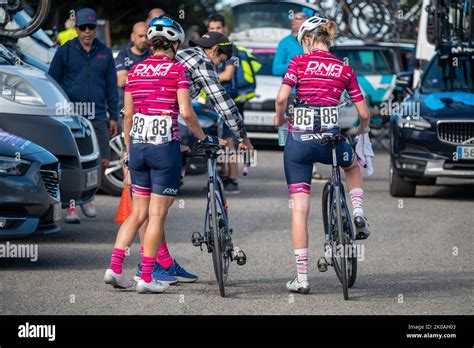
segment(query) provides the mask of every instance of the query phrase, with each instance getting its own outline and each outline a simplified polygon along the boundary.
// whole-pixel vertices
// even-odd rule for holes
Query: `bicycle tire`
[[[213,182],[209,183],[210,203],[210,213],[208,216],[209,220],[209,227],[211,230],[212,240],[212,256],[214,268],[215,273],[218,284],[221,297],[225,297],[225,287],[223,273],[223,261],[221,243],[219,223],[218,219],[217,210],[216,200],[215,187]]]
[[[232,240],[230,234],[230,229],[228,220],[226,199],[224,190],[223,185],[220,179],[218,179],[217,184],[220,200],[215,201],[219,203],[220,209],[220,214],[218,213],[219,220],[218,221],[221,240],[221,247],[223,258],[223,280],[225,284],[229,273],[230,263],[231,259],[230,258],[231,253],[233,250],[233,245]]]
[[[51,0],[41,0],[39,3],[35,13],[32,19],[25,28],[20,28],[11,30],[5,29],[0,29],[0,35],[14,39],[16,39],[28,36],[32,34],[39,29],[46,19],[48,15],[51,4]]]
[[[333,252],[333,257],[335,260],[339,259],[340,268],[341,272],[341,280],[343,291],[343,296],[345,300],[348,300],[348,294],[347,263],[346,250],[344,240],[345,240],[344,235],[342,220],[342,211],[340,201],[340,187],[336,186],[334,189],[335,194],[335,198],[336,206],[336,213],[337,233],[336,235],[338,244],[342,246],[342,250],[336,250],[336,256]]]
[[[348,279],[348,288],[351,288],[354,284],[356,280],[357,276],[357,250],[354,250],[355,244],[353,246],[352,257],[348,257],[349,262],[346,264],[351,267],[347,271]],[[346,217],[348,217],[347,226],[344,226],[345,231],[348,236],[348,239],[354,244],[354,227],[352,223],[352,219],[347,205],[347,201],[345,197],[344,186],[341,186],[341,197],[342,199]]]
[[[325,236],[326,240],[329,232],[329,207],[333,208],[331,201],[332,201],[330,193],[331,189],[331,183],[327,182],[323,188],[322,201],[322,210],[324,229]],[[357,274],[357,257],[351,257],[350,260],[351,260],[350,264],[351,268],[347,272],[348,276],[348,288],[351,288],[354,284],[356,280]],[[341,269],[338,264],[333,257],[332,263],[334,267],[335,272],[338,278],[341,283],[343,282]],[[346,212],[346,216],[350,216],[349,213],[345,198],[344,190],[343,186],[341,191],[344,203],[344,208]],[[354,233],[352,228],[349,234],[350,237]],[[353,223],[350,220],[349,223]]]

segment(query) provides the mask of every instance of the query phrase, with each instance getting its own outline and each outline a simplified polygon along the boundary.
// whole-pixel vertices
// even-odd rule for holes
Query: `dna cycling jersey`
[[[134,113],[132,129],[130,134],[134,142],[138,142],[160,144],[169,142],[173,140],[180,140],[178,121],[178,116],[179,108],[177,98],[177,91],[180,89],[189,89],[191,85],[190,74],[185,66],[172,60],[166,56],[163,55],[159,56],[152,56],[140,63],[133,66],[128,74],[125,86],[125,92],[131,92],[134,105]]]
[[[339,113],[337,107],[345,90],[353,102],[359,102],[364,100],[362,93],[353,70],[350,66],[345,64],[329,52],[321,50],[315,50],[311,53],[295,56],[290,63],[282,83],[296,89],[296,99],[303,105],[295,105],[293,116],[289,123],[289,132],[296,132],[305,131],[312,132],[319,132],[338,128],[338,117]]]

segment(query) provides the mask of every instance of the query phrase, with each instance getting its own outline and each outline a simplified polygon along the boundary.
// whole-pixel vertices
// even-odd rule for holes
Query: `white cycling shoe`
[[[117,288],[127,289],[128,288],[132,287],[133,283],[125,277],[123,273],[119,274],[115,273],[112,269],[107,269],[104,275],[104,282],[113,286]]]
[[[286,283],[286,287],[289,291],[304,294],[308,294],[310,291],[309,281],[300,281],[299,280],[297,275],[293,280]]]
[[[145,282],[142,278],[137,283],[136,287],[136,291],[141,294],[152,293],[161,293],[165,291],[171,286],[167,283],[161,282],[155,279],[152,279],[150,283]]]

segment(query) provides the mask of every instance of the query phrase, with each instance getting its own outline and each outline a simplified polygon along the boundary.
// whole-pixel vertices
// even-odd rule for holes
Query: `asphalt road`
[[[172,253],[182,265],[200,276],[198,283],[173,286],[163,295],[139,295],[133,290],[125,291],[115,290],[103,283],[102,276],[107,267],[118,226],[112,222],[119,200],[115,197],[97,196],[98,217],[93,220],[83,218],[80,225],[62,224],[63,230],[60,234],[11,242],[38,245],[38,260],[0,258],[0,314],[353,314],[473,314],[474,215],[473,210],[474,185],[465,181],[443,180],[443,186],[420,187],[416,198],[398,200],[388,194],[388,154],[376,153],[375,174],[365,180],[366,203],[365,210],[370,220],[373,234],[364,244],[364,259],[359,262],[358,278],[350,293],[350,301],[344,301],[340,284],[332,268],[325,273],[319,273],[316,266],[317,259],[323,255],[322,241],[321,202],[322,182],[313,182],[312,207],[310,222],[310,273],[311,293],[307,295],[289,294],[284,284],[294,276],[295,268],[290,241],[290,211],[282,164],[282,153],[278,151],[259,151],[257,165],[247,178],[240,178],[242,194],[228,197],[235,244],[246,251],[248,262],[244,267],[232,263],[227,288],[227,298],[220,298],[213,272],[211,256],[190,243],[191,232],[201,230],[204,213],[204,176],[187,178],[178,199],[170,213],[166,228],[168,243]],[[126,259],[124,271],[132,277],[139,260],[138,237],[131,248],[131,256]]]

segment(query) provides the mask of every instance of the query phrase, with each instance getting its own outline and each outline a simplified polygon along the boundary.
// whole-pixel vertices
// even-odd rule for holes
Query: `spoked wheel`
[[[341,192],[341,197],[343,201],[342,206],[342,216],[344,236],[345,240],[347,265],[347,269],[348,287],[351,288],[354,284],[356,280],[357,272],[357,252],[356,245],[353,239],[354,233],[351,217],[345,198],[343,186]],[[341,270],[336,268],[336,273],[340,281],[342,282],[342,275]]]
[[[222,241],[219,224],[219,219],[217,211],[216,194],[214,183],[209,183],[210,201],[210,213],[208,217],[209,219],[210,236],[212,236],[212,256],[215,274],[219,286],[219,290],[222,297],[225,297],[225,289],[224,262],[224,258],[222,245]]]

